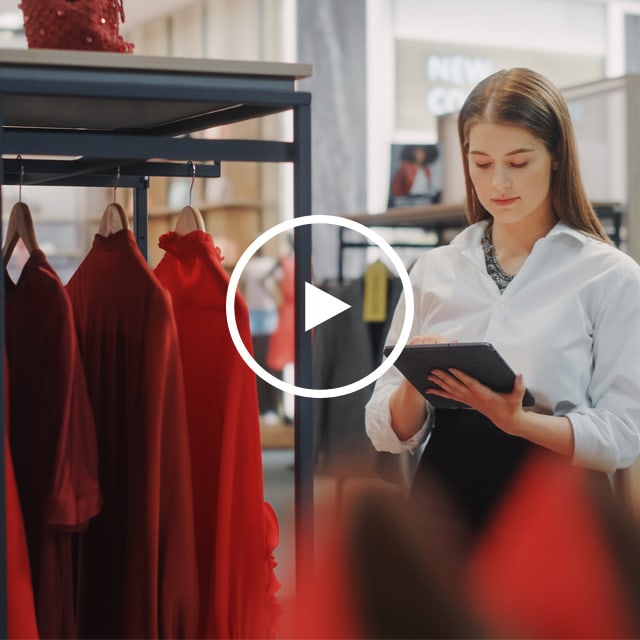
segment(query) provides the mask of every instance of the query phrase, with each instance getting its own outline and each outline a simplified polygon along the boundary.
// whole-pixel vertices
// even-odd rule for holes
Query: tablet
[[[498,392],[508,392],[512,390],[515,380],[515,373],[491,343],[484,342],[421,344],[407,345],[394,364],[422,395],[436,408],[468,408],[467,405],[429,393],[429,389],[438,386],[426,378],[432,369],[443,369],[456,368],[475,378],[485,385]],[[534,397],[527,389],[523,398],[523,406],[532,406],[536,403]],[[394,346],[385,346],[383,355],[388,356]]]

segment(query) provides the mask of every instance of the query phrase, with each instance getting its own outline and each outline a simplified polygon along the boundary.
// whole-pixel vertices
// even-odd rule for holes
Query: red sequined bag
[[[134,44],[125,41],[119,33],[120,21],[125,22],[123,0],[21,0],[19,7],[23,12],[25,32],[29,48],[107,51],[129,53],[133,52]]]

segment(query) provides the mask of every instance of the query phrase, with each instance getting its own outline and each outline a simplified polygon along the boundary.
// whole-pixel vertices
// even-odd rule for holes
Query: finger
[[[456,399],[450,393],[440,388],[436,387],[430,387],[425,390],[425,393],[445,398],[452,399]]]
[[[478,382],[477,379],[458,369],[454,368],[451,368],[447,370],[451,375],[466,384],[474,382]]]
[[[439,370],[432,370],[427,377],[427,379],[439,385],[444,386],[450,387],[456,384],[457,382],[453,376],[449,375],[443,371]]]
[[[478,394],[482,392],[489,394],[496,393],[488,387],[480,382],[475,378],[458,369],[452,368],[448,370],[463,384],[472,392]],[[521,397],[524,395],[526,388],[522,374],[517,374],[514,382],[514,386],[510,394],[514,394]]]
[[[454,377],[442,371],[437,370],[437,375],[432,375],[428,376],[429,381],[437,385],[437,387],[428,389],[427,393],[437,392],[436,395],[453,400],[465,401],[470,391],[465,386]]]
[[[475,378],[460,370],[455,368],[450,368],[448,371],[455,380],[469,389],[475,392],[478,392],[482,390],[488,388],[480,382]]]
[[[516,376],[511,394],[513,398],[521,402],[526,392],[526,386],[523,375],[519,372]]]
[[[431,395],[438,396],[441,398],[447,398],[450,400],[455,400],[456,398],[454,394],[439,387],[430,387],[424,390],[425,393]]]

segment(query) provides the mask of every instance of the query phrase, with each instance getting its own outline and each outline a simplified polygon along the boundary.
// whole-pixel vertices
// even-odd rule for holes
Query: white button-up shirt
[[[411,334],[440,334],[448,340],[491,342],[515,371],[523,374],[525,383],[536,398],[536,411],[569,417],[575,436],[574,464],[606,472],[629,466],[640,452],[640,265],[623,252],[558,222],[547,235],[536,242],[529,256],[502,295],[487,272],[481,241],[487,222],[483,221],[467,227],[449,245],[426,251],[410,271],[416,306]],[[420,431],[408,441],[400,441],[390,426],[389,398],[403,377],[394,366],[378,380],[366,409],[366,432],[377,450],[395,452],[414,449],[428,436],[431,413]],[[404,319],[404,296],[400,298],[385,344],[395,344]]]

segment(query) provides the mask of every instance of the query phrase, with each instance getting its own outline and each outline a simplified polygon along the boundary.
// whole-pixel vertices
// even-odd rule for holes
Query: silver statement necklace
[[[482,244],[487,272],[497,285],[501,295],[508,285],[513,279],[515,275],[506,273],[501,267],[497,261],[495,254],[495,249],[492,240],[492,224],[489,224],[482,236]]]

